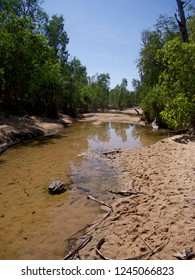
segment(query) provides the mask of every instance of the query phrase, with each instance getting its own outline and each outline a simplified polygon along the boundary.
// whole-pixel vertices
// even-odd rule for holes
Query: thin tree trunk
[[[178,23],[179,28],[182,36],[183,42],[189,42],[189,38],[186,26],[186,20],[184,10],[184,6],[185,2],[180,0],[175,0],[177,1],[178,11],[180,19],[180,20],[178,19],[176,13],[175,16]]]

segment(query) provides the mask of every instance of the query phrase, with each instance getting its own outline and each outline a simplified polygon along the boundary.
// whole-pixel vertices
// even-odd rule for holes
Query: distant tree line
[[[173,129],[177,129],[195,125],[195,9],[192,5],[188,5],[183,1],[177,1],[186,8],[191,15],[187,17],[186,24],[188,38],[183,41],[181,34],[181,23],[178,19],[177,15],[174,16],[177,18],[160,15],[153,29],[143,31],[141,35],[141,43],[142,43],[137,67],[139,71],[140,80],[136,80],[134,93],[139,96],[140,104],[144,112],[145,118],[148,122],[152,122],[155,118],[160,126],[165,126]]]
[[[80,111],[88,111],[100,109],[104,110],[110,106],[123,108],[133,104],[134,102],[133,92],[127,91],[127,82],[124,78],[122,83],[114,89],[110,91],[110,77],[108,73],[97,74],[92,77],[87,77],[87,70],[76,57],[69,59],[69,54],[67,50],[69,39],[64,27],[64,20],[63,16],[54,15],[50,18],[41,6],[42,0],[0,0],[0,110],[15,114],[34,114],[45,115],[55,117],[59,111],[75,116]]]

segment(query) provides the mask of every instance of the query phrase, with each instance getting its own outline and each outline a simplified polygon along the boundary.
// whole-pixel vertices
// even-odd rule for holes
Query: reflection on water
[[[134,124],[122,123],[115,123],[103,123],[99,126],[95,128],[95,133],[91,135],[87,138],[89,146],[92,150],[98,150],[102,148],[127,148],[143,146],[148,146],[165,137],[165,131],[161,130],[153,132],[150,127],[145,127]]]
[[[104,123],[98,126],[88,122],[84,123],[77,122],[57,135],[49,137],[37,139],[22,145],[19,145],[9,149],[0,156],[0,246],[0,259],[61,259],[65,254],[64,240],[81,228],[95,219],[102,210],[93,202],[86,200],[86,194],[89,193],[102,199],[108,199],[106,190],[120,188],[121,186],[117,176],[117,171],[110,167],[102,160],[88,159],[78,155],[90,150],[98,152],[104,149],[135,147],[151,144],[164,137],[161,133],[155,134],[150,129],[129,124],[113,123]],[[74,186],[72,189],[60,195],[52,196],[48,193],[48,187],[52,180],[61,180],[70,185]]]

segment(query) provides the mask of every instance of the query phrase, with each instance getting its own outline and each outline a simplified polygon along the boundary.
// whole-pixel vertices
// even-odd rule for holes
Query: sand
[[[67,126],[71,124],[73,121],[69,116],[65,115],[59,115],[59,119],[51,119],[43,117],[31,116],[10,116],[6,117],[0,115],[0,153],[4,151],[11,146],[32,139],[36,137],[49,135],[54,134],[62,130]]]
[[[121,195],[113,195],[113,198],[117,199],[113,206],[113,213],[105,220],[100,225],[93,235],[92,241],[80,251],[80,255],[81,259],[101,259],[95,249],[99,241],[103,238],[106,238],[100,249],[102,255],[110,259],[127,259],[131,258],[163,260],[168,260],[175,259],[174,254],[179,251],[191,247],[195,250],[195,138],[188,136],[174,136],[150,146],[133,149],[128,149],[124,150],[120,153],[114,153],[106,155],[108,163],[116,167],[120,170],[124,190],[136,190],[145,194],[132,195],[127,197],[117,198]]]

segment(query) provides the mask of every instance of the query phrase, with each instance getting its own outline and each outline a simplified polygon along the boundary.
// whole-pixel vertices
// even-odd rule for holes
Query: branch
[[[114,194],[117,194],[125,196],[135,195],[142,194],[146,195],[146,193],[137,191],[130,190],[124,191],[120,191],[116,192],[111,190],[108,190],[106,191]]]
[[[149,258],[148,259],[153,255],[157,253],[158,252],[159,252],[169,243],[170,237],[167,237],[167,239],[159,245],[156,249],[152,249],[147,243],[147,245],[150,249],[150,251],[143,254],[137,255],[139,256],[131,257],[124,259],[122,260],[136,260],[140,259],[145,256],[148,255],[149,255]],[[111,259],[103,255],[100,251],[101,246],[105,243],[105,238],[102,238],[98,243],[96,246],[96,252],[100,257],[102,259],[107,260],[111,260]]]

